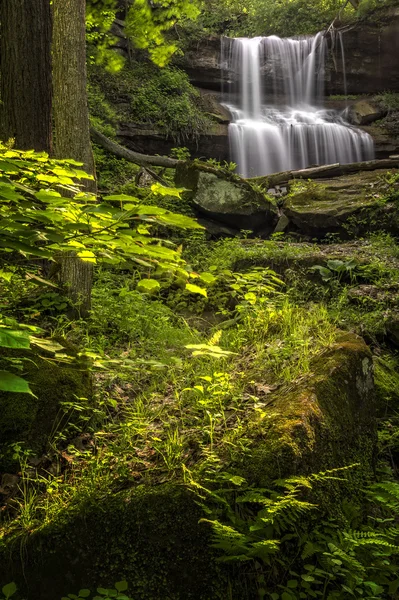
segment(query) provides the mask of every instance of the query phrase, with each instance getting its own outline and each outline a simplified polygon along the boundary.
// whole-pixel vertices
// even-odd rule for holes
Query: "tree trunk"
[[[94,142],[104,148],[111,153],[132,163],[143,166],[159,166],[169,168],[176,168],[181,161],[164,156],[155,156],[147,155],[135,152],[113,141],[93,127],[91,127],[91,135]]]
[[[1,137],[4,141],[14,137],[16,147],[22,149],[34,149],[38,151],[51,151],[51,38],[52,22],[50,0],[1,0],[0,7],[1,40],[0,45],[1,93],[1,116],[0,121]]]
[[[95,175],[94,159],[90,140],[89,117],[86,88],[87,84],[86,57],[85,24],[86,4],[85,0],[53,0],[54,25],[53,30],[53,80],[54,100],[53,104],[55,135],[55,155],[59,158],[71,158],[83,162],[85,170],[90,174]],[[86,187],[91,191],[96,192],[95,182]]]
[[[371,171],[381,169],[386,169],[399,168],[399,156],[392,155],[387,159],[379,159],[353,163],[343,164],[337,163],[329,165],[324,165],[293,171],[287,171],[249,179],[250,182],[270,188],[285,184],[294,179],[318,179],[338,177],[343,175],[352,174],[364,171]]]
[[[55,146],[55,156],[59,158],[71,158],[83,162],[85,170],[90,174],[95,175],[94,159],[90,141],[89,118],[86,87],[87,83],[85,27],[86,0],[53,0],[53,74]],[[93,265],[69,254],[61,262],[61,281],[68,289],[70,297],[77,307],[77,313],[81,316],[87,315],[91,305],[91,291],[93,276]],[[96,182],[87,180],[86,190],[96,194]]]

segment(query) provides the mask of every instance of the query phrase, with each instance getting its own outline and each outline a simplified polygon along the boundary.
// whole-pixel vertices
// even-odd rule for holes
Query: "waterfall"
[[[344,119],[343,114],[322,108],[324,89],[326,44],[324,35],[320,33],[315,36],[296,39],[281,39],[276,36],[249,38],[222,38],[222,63],[230,81],[228,89],[223,91],[223,102],[232,115],[232,123],[228,126],[232,160],[237,164],[237,171],[246,178],[287,170],[304,168],[314,165],[337,163],[347,163],[372,159],[374,155],[374,145],[371,136],[359,129],[350,126]],[[340,37],[342,58],[344,58],[343,41]]]

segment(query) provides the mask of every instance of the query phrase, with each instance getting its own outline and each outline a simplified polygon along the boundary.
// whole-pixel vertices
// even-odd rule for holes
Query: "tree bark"
[[[89,117],[86,88],[87,82],[85,28],[86,0],[53,0],[53,83],[54,99],[53,103],[55,138],[55,156],[59,158],[72,158],[83,163],[86,171],[95,176],[95,167],[90,138]],[[75,314],[86,316],[91,306],[91,291],[93,276],[93,264],[82,261],[72,254],[68,254],[61,261],[60,280],[68,289],[69,296],[76,306]],[[86,190],[95,193],[97,190],[96,181],[91,182],[87,180]]]
[[[86,56],[85,25],[86,4],[85,0],[53,0],[53,13],[54,17],[53,34],[53,81],[54,99],[53,103],[55,138],[55,156],[59,158],[71,158],[83,162],[85,170],[90,174],[95,175],[94,159],[90,139],[89,116],[86,87],[87,83]],[[96,192],[95,182],[87,186],[91,191]]]
[[[1,137],[5,141],[13,137],[17,148],[51,152],[51,138],[52,127],[51,122],[52,93],[51,82],[51,46],[52,24],[50,0],[1,0],[0,9],[1,39],[0,43],[1,95],[1,115],[0,119]]]
[[[92,140],[97,144],[103,147],[111,153],[132,163],[143,166],[159,166],[169,168],[176,168],[181,161],[164,156],[152,156],[139,153],[132,151],[113,141],[104,135],[93,127],[90,128]]]

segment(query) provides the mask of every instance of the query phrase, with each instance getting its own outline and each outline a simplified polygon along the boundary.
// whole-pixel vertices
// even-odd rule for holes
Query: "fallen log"
[[[285,184],[294,179],[311,179],[330,178],[365,171],[370,171],[380,169],[386,169],[399,168],[399,156],[393,156],[386,159],[374,160],[345,164],[338,163],[307,168],[298,170],[282,172],[254,178],[248,179],[249,182],[257,185],[261,185],[264,189],[268,189]]]
[[[92,141],[101,146],[113,154],[128,161],[141,166],[157,166],[169,168],[175,168],[183,161],[164,156],[155,156],[147,155],[135,152],[113,141],[93,127],[91,127],[90,130]]]

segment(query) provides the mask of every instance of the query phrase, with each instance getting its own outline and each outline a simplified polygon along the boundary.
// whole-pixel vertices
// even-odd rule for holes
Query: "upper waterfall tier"
[[[297,39],[282,39],[275,36],[231,39],[222,38],[222,64],[232,77],[228,90],[224,90],[224,102],[231,112],[233,121],[229,129],[232,158],[238,165],[238,171],[245,177],[261,175],[291,169],[304,168],[311,165],[335,162],[345,163],[374,158],[374,148],[372,138],[361,130],[352,127],[336,112],[323,110],[321,106],[324,90],[326,43],[323,34]]]

